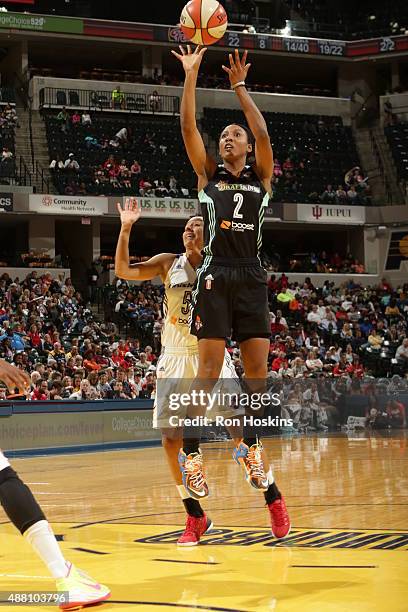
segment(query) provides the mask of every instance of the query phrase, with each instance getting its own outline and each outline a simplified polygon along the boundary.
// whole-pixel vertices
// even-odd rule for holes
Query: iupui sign
[[[195,215],[199,214],[199,204],[197,199],[181,199],[159,198],[146,198],[142,197],[137,199],[141,208],[143,217],[152,218],[175,219],[187,219]]]
[[[13,209],[13,194],[11,193],[0,193],[0,212],[5,212],[12,211]]]
[[[365,207],[359,206],[335,205],[313,204],[297,204],[297,221],[302,221],[310,223],[319,223],[342,224],[359,225],[364,224],[366,220]]]

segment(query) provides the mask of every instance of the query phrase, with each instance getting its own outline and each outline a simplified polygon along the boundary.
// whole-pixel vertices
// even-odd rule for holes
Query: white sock
[[[268,484],[271,485],[274,483],[274,478],[272,470],[272,467],[270,466],[268,471],[266,475],[267,475],[268,480]]]
[[[66,576],[68,571],[68,567],[57,542],[51,527],[46,520],[41,520],[30,527],[24,534],[24,536],[28,542],[47,567],[50,573],[55,580]]]
[[[187,498],[191,497],[185,488],[184,485],[177,485],[176,487],[179,494],[182,500],[189,499]]]

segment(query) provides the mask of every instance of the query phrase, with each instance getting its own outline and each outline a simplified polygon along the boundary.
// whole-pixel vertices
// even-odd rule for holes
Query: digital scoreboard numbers
[[[321,55],[332,56],[340,56],[342,57],[346,55],[345,50],[346,52],[346,43],[341,41],[321,40],[317,40],[317,45],[318,51]]]
[[[298,53],[302,53],[306,54],[310,53],[310,43],[308,39],[304,38],[283,38],[283,50],[289,52]]]

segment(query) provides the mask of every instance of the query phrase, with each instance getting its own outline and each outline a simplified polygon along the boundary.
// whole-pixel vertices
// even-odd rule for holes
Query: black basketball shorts
[[[232,338],[239,342],[252,338],[269,338],[271,334],[268,301],[267,274],[257,259],[245,260],[218,260],[213,258],[208,264],[205,260],[198,272],[197,281],[192,296],[191,333],[199,339],[204,338]]]

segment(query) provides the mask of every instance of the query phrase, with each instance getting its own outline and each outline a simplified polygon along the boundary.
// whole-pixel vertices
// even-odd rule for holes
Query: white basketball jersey
[[[194,348],[198,350],[197,338],[190,334],[190,310],[191,296],[196,278],[196,272],[188,260],[185,253],[176,257],[168,272],[165,281],[165,293],[163,301],[163,306],[164,322],[161,341],[164,348],[171,349]]]

